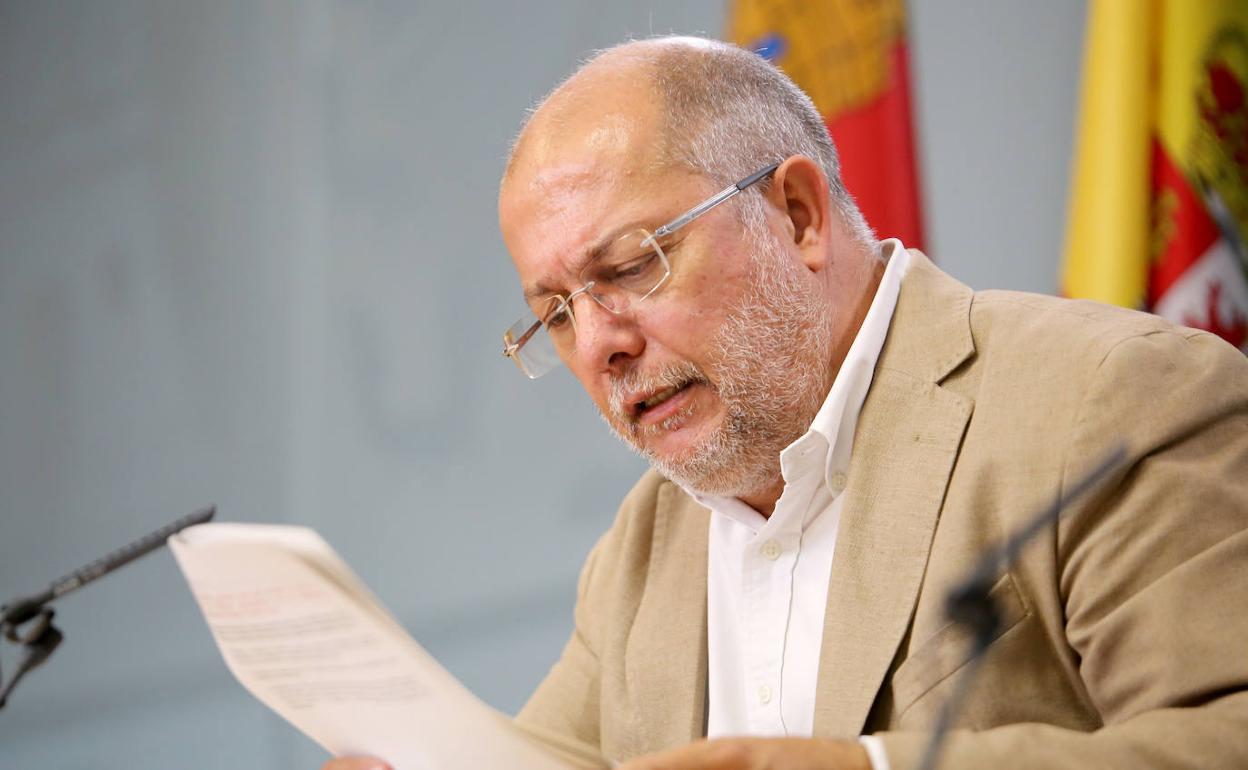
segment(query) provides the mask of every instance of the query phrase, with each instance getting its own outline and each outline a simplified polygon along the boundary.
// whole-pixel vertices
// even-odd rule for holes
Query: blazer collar
[[[672,482],[661,485],[656,506],[647,585],[630,633],[624,662],[632,727],[627,756],[632,756],[682,745],[705,735],[707,678],[707,550],[710,513]]]
[[[955,369],[975,353],[970,324],[970,314],[973,297],[971,289],[937,268],[923,253],[911,248],[909,267],[902,284],[890,331],[878,364],[878,369],[894,369],[931,383],[939,383]]]
[[[975,353],[969,319],[972,291],[935,268],[921,253],[914,251],[871,388],[858,422],[829,587],[819,668],[814,729],[815,735],[848,738],[859,735],[912,617],[945,491],[974,403],[940,386],[940,382]]]

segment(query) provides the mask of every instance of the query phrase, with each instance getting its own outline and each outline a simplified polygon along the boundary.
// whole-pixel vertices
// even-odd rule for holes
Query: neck
[[[769,487],[756,493],[742,496],[737,498],[757,511],[765,518],[769,518],[774,511],[776,504],[784,489],[784,482],[782,477],[777,473]]]

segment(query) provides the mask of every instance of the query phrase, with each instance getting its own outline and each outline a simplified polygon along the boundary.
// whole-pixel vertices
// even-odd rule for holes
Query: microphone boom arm
[[[0,634],[23,649],[14,675],[0,687],[0,710],[4,707],[9,695],[24,675],[47,659],[65,637],[52,623],[54,612],[47,604],[163,546],[169,537],[187,527],[209,521],[215,514],[215,506],[209,506],[174,521],[54,581],[41,592],[0,605]],[[32,626],[28,631],[21,631],[21,627],[28,624]]]
[[[946,600],[946,616],[953,622],[971,630],[972,656],[950,696],[943,705],[919,766],[920,770],[934,770],[945,738],[952,726],[954,717],[966,696],[984,655],[1000,627],[1000,613],[990,597],[993,582],[1000,572],[1014,563],[1024,546],[1046,527],[1057,521],[1066,504],[1086,494],[1124,462],[1127,456],[1126,447],[1120,445],[1077,482],[998,546],[985,553],[965,580],[951,591]]]

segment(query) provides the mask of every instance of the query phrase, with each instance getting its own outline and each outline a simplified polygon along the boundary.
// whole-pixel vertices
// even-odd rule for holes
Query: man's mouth
[[[688,406],[688,397],[692,386],[698,383],[693,380],[689,380],[677,385],[669,386],[648,395],[644,398],[634,401],[631,408],[631,417],[634,422],[641,424],[656,424],[673,416]]]
[[[708,379],[693,364],[684,363],[662,367],[644,376],[636,373],[630,373],[613,380],[609,406],[610,412],[620,424],[638,428],[646,426],[656,426],[677,415],[686,413],[693,407],[694,385],[709,385]]]
[[[668,400],[678,392],[686,388],[690,383],[683,384],[669,387],[654,394],[646,399],[637,402],[635,410],[638,415]]]

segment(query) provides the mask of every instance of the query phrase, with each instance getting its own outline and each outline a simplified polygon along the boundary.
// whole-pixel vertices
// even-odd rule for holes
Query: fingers
[[[388,764],[379,759],[371,757],[341,757],[332,759],[322,766],[321,770],[393,770]]]

